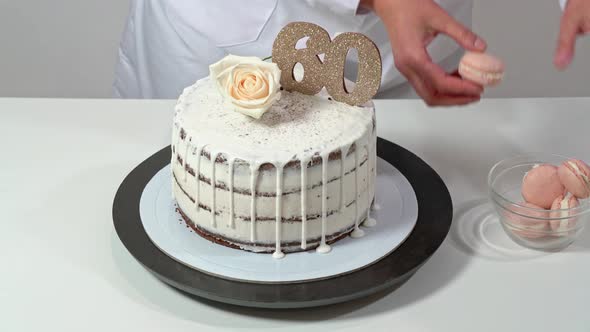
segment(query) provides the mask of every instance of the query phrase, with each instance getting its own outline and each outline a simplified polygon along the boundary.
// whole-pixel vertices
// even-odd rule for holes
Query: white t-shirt
[[[208,75],[208,66],[229,54],[265,57],[270,56],[274,39],[282,27],[293,21],[305,21],[320,25],[333,36],[340,32],[360,32],[371,38],[380,49],[383,64],[382,91],[403,83],[404,79],[395,68],[387,32],[377,16],[371,12],[364,13],[358,10],[359,0],[144,0],[132,0],[130,13],[120,46],[113,93],[115,97],[130,98],[176,98],[183,88]],[[466,26],[471,27],[472,0],[442,0],[437,2],[448,12]],[[460,47],[449,38],[441,35],[432,42],[428,49],[433,60],[439,62],[457,52]],[[350,56],[346,61],[355,62]]]

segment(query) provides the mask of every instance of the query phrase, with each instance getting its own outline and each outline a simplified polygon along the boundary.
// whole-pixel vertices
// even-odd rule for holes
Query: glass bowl
[[[521,191],[522,181],[527,172],[532,169],[534,165],[547,163],[557,166],[569,158],[559,155],[543,153],[536,153],[510,158],[499,162],[491,170],[488,176],[489,197],[498,214],[502,227],[513,241],[523,246],[533,249],[549,251],[559,251],[573,243],[588,220],[590,209],[588,200],[579,199],[579,206],[573,208],[556,210],[535,209],[525,206]]]

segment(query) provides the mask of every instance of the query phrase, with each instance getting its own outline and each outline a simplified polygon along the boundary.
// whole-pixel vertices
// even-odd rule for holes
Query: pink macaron
[[[583,161],[575,159],[571,159],[564,162],[559,166],[558,173],[559,178],[567,190],[578,198],[588,198],[590,195],[590,167]]]
[[[527,202],[523,202],[516,206],[505,212],[506,224],[513,233],[519,236],[529,238],[538,238],[546,236],[550,229],[547,219],[549,216],[549,212],[541,207]]]
[[[483,86],[494,86],[502,81],[504,74],[504,65],[501,60],[489,54],[473,52],[466,52],[459,64],[458,70],[461,77],[468,80],[479,84]]]
[[[575,227],[576,220],[575,216],[570,216],[573,214],[570,210],[579,206],[579,202],[577,198],[569,193],[565,195],[561,195],[557,198],[556,198],[551,207],[550,218],[555,218],[555,220],[550,220],[550,228],[554,231],[559,233],[555,235],[567,235],[562,233],[570,230]]]
[[[526,201],[545,209],[549,209],[556,198],[565,193],[565,188],[559,178],[557,167],[549,164],[542,164],[534,167],[524,176],[522,186],[522,195]]]

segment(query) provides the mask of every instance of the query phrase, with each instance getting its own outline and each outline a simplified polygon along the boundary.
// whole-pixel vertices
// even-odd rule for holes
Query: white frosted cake
[[[315,249],[321,253],[329,252],[331,244],[348,235],[359,238],[363,233],[360,224],[366,222],[371,227],[370,208],[374,199],[376,152],[375,114],[372,102],[359,107],[335,101],[327,95],[306,95],[296,92],[279,91],[279,96],[259,119],[229,110],[224,95],[220,92],[218,82],[206,77],[184,90],[175,108],[172,141],[172,172],[173,192],[179,212],[196,233],[218,244],[254,252],[271,253],[278,259],[286,253]],[[256,78],[245,78],[243,84],[255,84]]]

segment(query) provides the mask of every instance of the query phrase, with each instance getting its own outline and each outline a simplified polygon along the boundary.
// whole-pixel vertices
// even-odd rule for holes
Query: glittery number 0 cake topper
[[[303,22],[295,22],[287,25],[279,33],[273,44],[272,58],[281,70],[281,84],[285,89],[311,95],[319,93],[324,86],[333,99],[352,105],[361,105],[368,101],[377,93],[381,79],[381,59],[378,49],[372,41],[362,34],[349,32],[340,34],[332,40],[327,31],[315,24]],[[349,49],[357,49],[359,61],[357,79],[354,89],[350,92],[346,88],[344,80],[344,66]],[[293,69],[298,62],[304,67],[304,78],[299,82],[294,78]],[[305,37],[309,37],[306,48],[296,49],[296,42]],[[319,54],[324,54],[323,63],[320,59]]]

